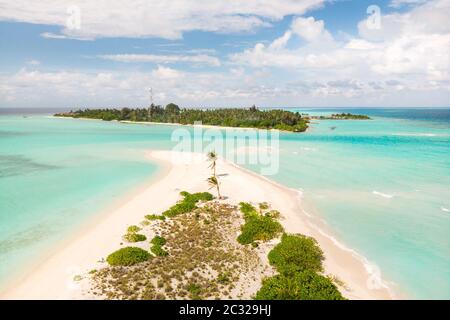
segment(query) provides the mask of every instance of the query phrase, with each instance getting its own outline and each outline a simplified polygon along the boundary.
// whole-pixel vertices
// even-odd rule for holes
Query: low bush
[[[159,245],[156,245],[156,244],[151,247],[151,252],[157,256],[167,256],[168,254],[169,253],[165,250]]]
[[[151,241],[152,244],[161,246],[165,245],[167,241],[166,240],[164,237],[159,236],[155,236]]]
[[[162,221],[166,219],[167,218],[163,215],[151,214],[147,215],[144,217],[148,220],[162,220]]]
[[[201,299],[200,295],[202,290],[200,286],[199,285],[195,283],[192,283],[188,285],[187,288],[186,288],[190,295],[190,298],[193,300],[199,300]]]
[[[262,286],[255,296],[255,299],[260,300],[344,300],[341,294],[331,280],[310,270],[305,270],[307,271],[299,272],[292,276],[278,275],[265,279]]]
[[[252,243],[257,240],[266,241],[270,240],[277,237],[283,230],[281,224],[269,216],[263,216],[258,213],[250,211],[249,207],[245,206],[244,211],[245,209],[244,215],[245,223],[241,227],[241,233],[237,239],[239,243],[244,244],[248,244]],[[242,204],[241,206],[241,212],[242,210]]]
[[[271,210],[271,211],[265,213],[265,216],[268,216],[274,219],[279,219],[281,217],[281,213],[279,211],[275,210]]]
[[[245,214],[244,215],[244,216],[247,215],[257,213],[257,209],[250,204],[245,202],[241,202],[239,203],[240,207],[240,211]]]
[[[140,248],[134,247],[125,247],[114,252],[109,255],[106,259],[109,265],[116,266],[128,266],[132,265],[149,260],[151,257],[150,253]]]
[[[122,238],[128,242],[132,243],[144,241],[147,239],[145,235],[134,233],[128,233]]]
[[[131,225],[133,226],[129,226],[127,230],[128,233],[135,233],[140,231],[141,229],[141,228],[135,225]]]
[[[322,271],[323,252],[317,244],[315,239],[302,235],[290,235],[284,234],[282,237],[281,242],[277,245],[269,252],[268,256],[270,264],[276,267],[279,273],[286,275],[292,275],[298,272],[309,270],[316,272]]]
[[[197,208],[196,204],[200,201],[209,201],[214,198],[211,194],[207,192],[197,193],[191,194],[185,191],[180,193],[184,198],[176,204],[164,212],[163,211],[163,215],[167,217],[173,217],[177,215],[185,213],[190,212],[196,208]]]

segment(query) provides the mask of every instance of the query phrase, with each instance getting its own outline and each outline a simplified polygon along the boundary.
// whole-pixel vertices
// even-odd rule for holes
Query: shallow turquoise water
[[[450,142],[450,111],[375,109],[360,111],[375,116],[372,121],[321,121],[304,134],[281,133],[280,146],[280,171],[270,178],[293,188],[302,188],[305,198],[325,220],[339,239],[348,246],[355,249],[381,268],[383,276],[392,281],[413,298],[450,298],[450,211]],[[8,115],[0,118],[0,281],[6,279],[49,246],[61,239],[94,214],[122,196],[125,190],[131,190],[151,177],[158,168],[144,159],[143,152],[147,149],[170,149],[174,144],[170,139],[174,127],[159,125],[152,126],[109,122],[48,118],[39,114],[26,118]],[[329,114],[334,110],[301,110],[308,113]],[[248,168],[258,171],[258,166],[247,165]]]

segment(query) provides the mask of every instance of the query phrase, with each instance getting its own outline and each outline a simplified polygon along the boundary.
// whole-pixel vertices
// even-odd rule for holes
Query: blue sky
[[[449,106],[449,69],[450,23],[450,5],[448,0],[387,0],[383,1],[349,0],[282,0],[276,1],[246,0],[206,2],[200,0],[170,1],[110,1],[106,7],[91,1],[0,1],[0,107],[44,107],[145,106],[148,101],[147,88],[153,86],[156,102],[163,104],[173,101],[183,106],[246,106],[254,104],[267,107],[380,106]],[[368,14],[366,9],[375,4],[380,11]]]

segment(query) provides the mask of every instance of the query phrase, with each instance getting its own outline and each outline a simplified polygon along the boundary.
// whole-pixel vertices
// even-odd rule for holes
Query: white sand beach
[[[84,277],[92,269],[100,268],[105,263],[100,261],[119,247],[128,226],[138,224],[146,214],[163,212],[179,199],[179,192],[183,190],[190,192],[208,191],[208,185],[206,180],[210,174],[204,155],[186,154],[182,156],[169,151],[148,151],[149,160],[158,162],[163,168],[156,180],[131,197],[126,198],[121,205],[93,221],[63,246],[57,250],[48,258],[0,295],[1,299],[84,299],[93,297],[85,294],[88,281],[75,281],[76,276]],[[387,287],[380,285],[378,275],[370,275],[366,264],[356,253],[340,245],[329,234],[325,226],[317,227],[320,221],[303,210],[299,193],[295,191],[272,182],[258,175],[219,159],[217,169],[221,184],[221,191],[227,198],[221,201],[237,204],[241,201],[270,203],[273,209],[279,210],[284,218],[280,221],[287,232],[300,233],[314,237],[318,242],[325,255],[325,273],[336,277],[345,284],[339,288],[344,296],[350,299],[388,299],[395,298]]]

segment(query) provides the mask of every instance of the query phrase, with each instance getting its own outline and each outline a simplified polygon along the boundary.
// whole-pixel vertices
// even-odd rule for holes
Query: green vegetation
[[[256,300],[342,300],[344,299],[331,279],[323,276],[317,273],[323,270],[322,264],[323,254],[321,250],[314,239],[303,235],[292,235],[284,234],[279,244],[269,252],[268,258],[271,265],[275,266],[279,274],[264,280],[262,286],[255,296]]]
[[[155,236],[151,241],[151,242],[153,245],[151,248],[152,253],[156,255],[157,256],[167,256],[168,254],[168,252],[163,249],[162,246],[164,246],[166,244],[167,240],[163,237],[159,236]]]
[[[279,212],[271,209],[269,204],[264,202],[255,207],[249,203],[244,202],[240,203],[240,213],[236,206],[212,200],[213,196],[208,193],[195,193],[181,192],[183,199],[168,210],[171,218],[154,225],[157,235],[150,240],[150,252],[136,247],[125,247],[107,256],[108,265],[122,267],[107,267],[91,273],[91,277],[95,284],[92,291],[109,299],[217,299],[222,298],[239,299],[254,294],[251,288],[260,282],[260,275],[267,271],[267,265],[260,260],[260,251],[253,248],[260,246],[262,251],[273,244],[259,242],[276,238],[283,232],[283,228],[276,219],[280,216]],[[262,281],[262,286],[253,298],[258,299],[340,300],[344,299],[338,290],[332,277],[321,275],[323,254],[314,239],[301,235],[283,234],[279,243],[268,253],[268,261],[277,270],[277,274]],[[131,226],[128,230],[130,234],[138,236],[139,227]],[[197,207],[198,201],[206,201],[202,205]],[[241,233],[236,242],[236,235],[240,229]],[[169,251],[163,247],[170,243]],[[241,224],[242,214],[246,223]]]
[[[265,279],[261,288],[256,294],[255,299],[260,300],[342,300],[344,299],[335,285],[329,279],[310,270],[306,270],[295,274],[292,276],[278,275]]]
[[[247,203],[240,203],[241,210],[244,214],[245,223],[241,227],[241,233],[237,239],[239,243],[244,244],[250,244],[258,240],[263,241],[267,241],[272,239],[278,236],[283,230],[282,226],[275,220],[271,216],[262,215],[251,205]]]
[[[147,215],[144,217],[148,220],[162,220],[162,221],[166,219],[167,218],[163,215],[151,214]]]
[[[200,300],[201,298],[200,296],[201,292],[201,288],[198,284],[194,283],[192,283],[187,286],[187,291],[189,292],[191,300]]]
[[[147,239],[145,235],[140,234],[136,233],[138,232],[142,229],[141,228],[135,225],[131,225],[133,226],[129,226],[127,230],[127,234],[124,235],[123,238],[126,241],[132,243],[144,241]]]
[[[163,257],[168,255],[168,252],[165,250],[159,245],[153,245],[151,248],[151,252],[157,256]]]
[[[151,243],[155,245],[164,246],[166,244],[167,240],[163,237],[159,236],[155,236],[151,241]]]
[[[280,243],[271,250],[268,255],[269,261],[271,265],[275,266],[279,273],[288,276],[293,275],[299,272],[307,270],[318,272],[322,272],[322,260],[324,259],[322,251],[315,240],[315,239],[302,235],[290,235],[284,234]]]
[[[114,266],[128,266],[132,265],[149,260],[151,257],[150,253],[140,248],[136,247],[125,247],[114,252],[107,257],[107,261],[109,265]]]
[[[304,132],[308,126],[308,120],[302,117],[301,113],[282,110],[259,110],[254,106],[248,109],[240,108],[208,109],[204,110],[200,109],[181,109],[176,105],[171,103],[164,107],[152,105],[148,108],[139,108],[133,109],[129,108],[115,109],[88,109],[55,114],[57,116],[80,118],[100,119],[107,121],[115,120],[124,121],[156,122],[169,123],[192,124],[196,121],[200,121],[206,125],[213,125],[231,127],[256,128],[265,129],[275,129],[296,132]]]
[[[163,211],[163,215],[167,217],[173,217],[185,213],[190,212],[196,208],[197,202],[202,201],[209,201],[214,198],[211,194],[207,192],[197,193],[191,194],[185,191],[180,193],[184,198],[176,204],[169,209],[164,212]]]
[[[220,192],[220,187],[219,182],[216,176],[212,176],[208,178],[207,181],[210,186],[210,190],[212,188],[216,188],[218,196],[218,199],[220,199],[222,198]]]
[[[135,233],[140,231],[141,229],[141,228],[135,225],[131,225],[133,226],[129,226],[127,230],[128,233]]]
[[[107,267],[99,269],[91,278],[93,282],[93,293],[107,299],[214,299],[227,298],[238,299],[244,297],[250,298],[249,287],[260,284],[259,276],[267,267],[260,263],[258,253],[250,247],[241,245],[234,240],[240,228],[241,214],[236,206],[219,202],[211,201],[188,212],[167,219],[149,227],[153,229],[159,237],[150,242],[160,244],[165,243],[160,239],[166,239],[166,246],[170,245],[169,256],[155,256],[149,261],[128,267]]]
[[[145,235],[140,234],[136,233],[128,233],[123,237],[125,241],[132,243],[144,241],[147,239]]]
[[[347,113],[342,113],[340,114],[333,114],[330,116],[313,116],[309,117],[312,119],[327,120],[368,120],[372,119],[370,117],[366,115],[362,115]]]

